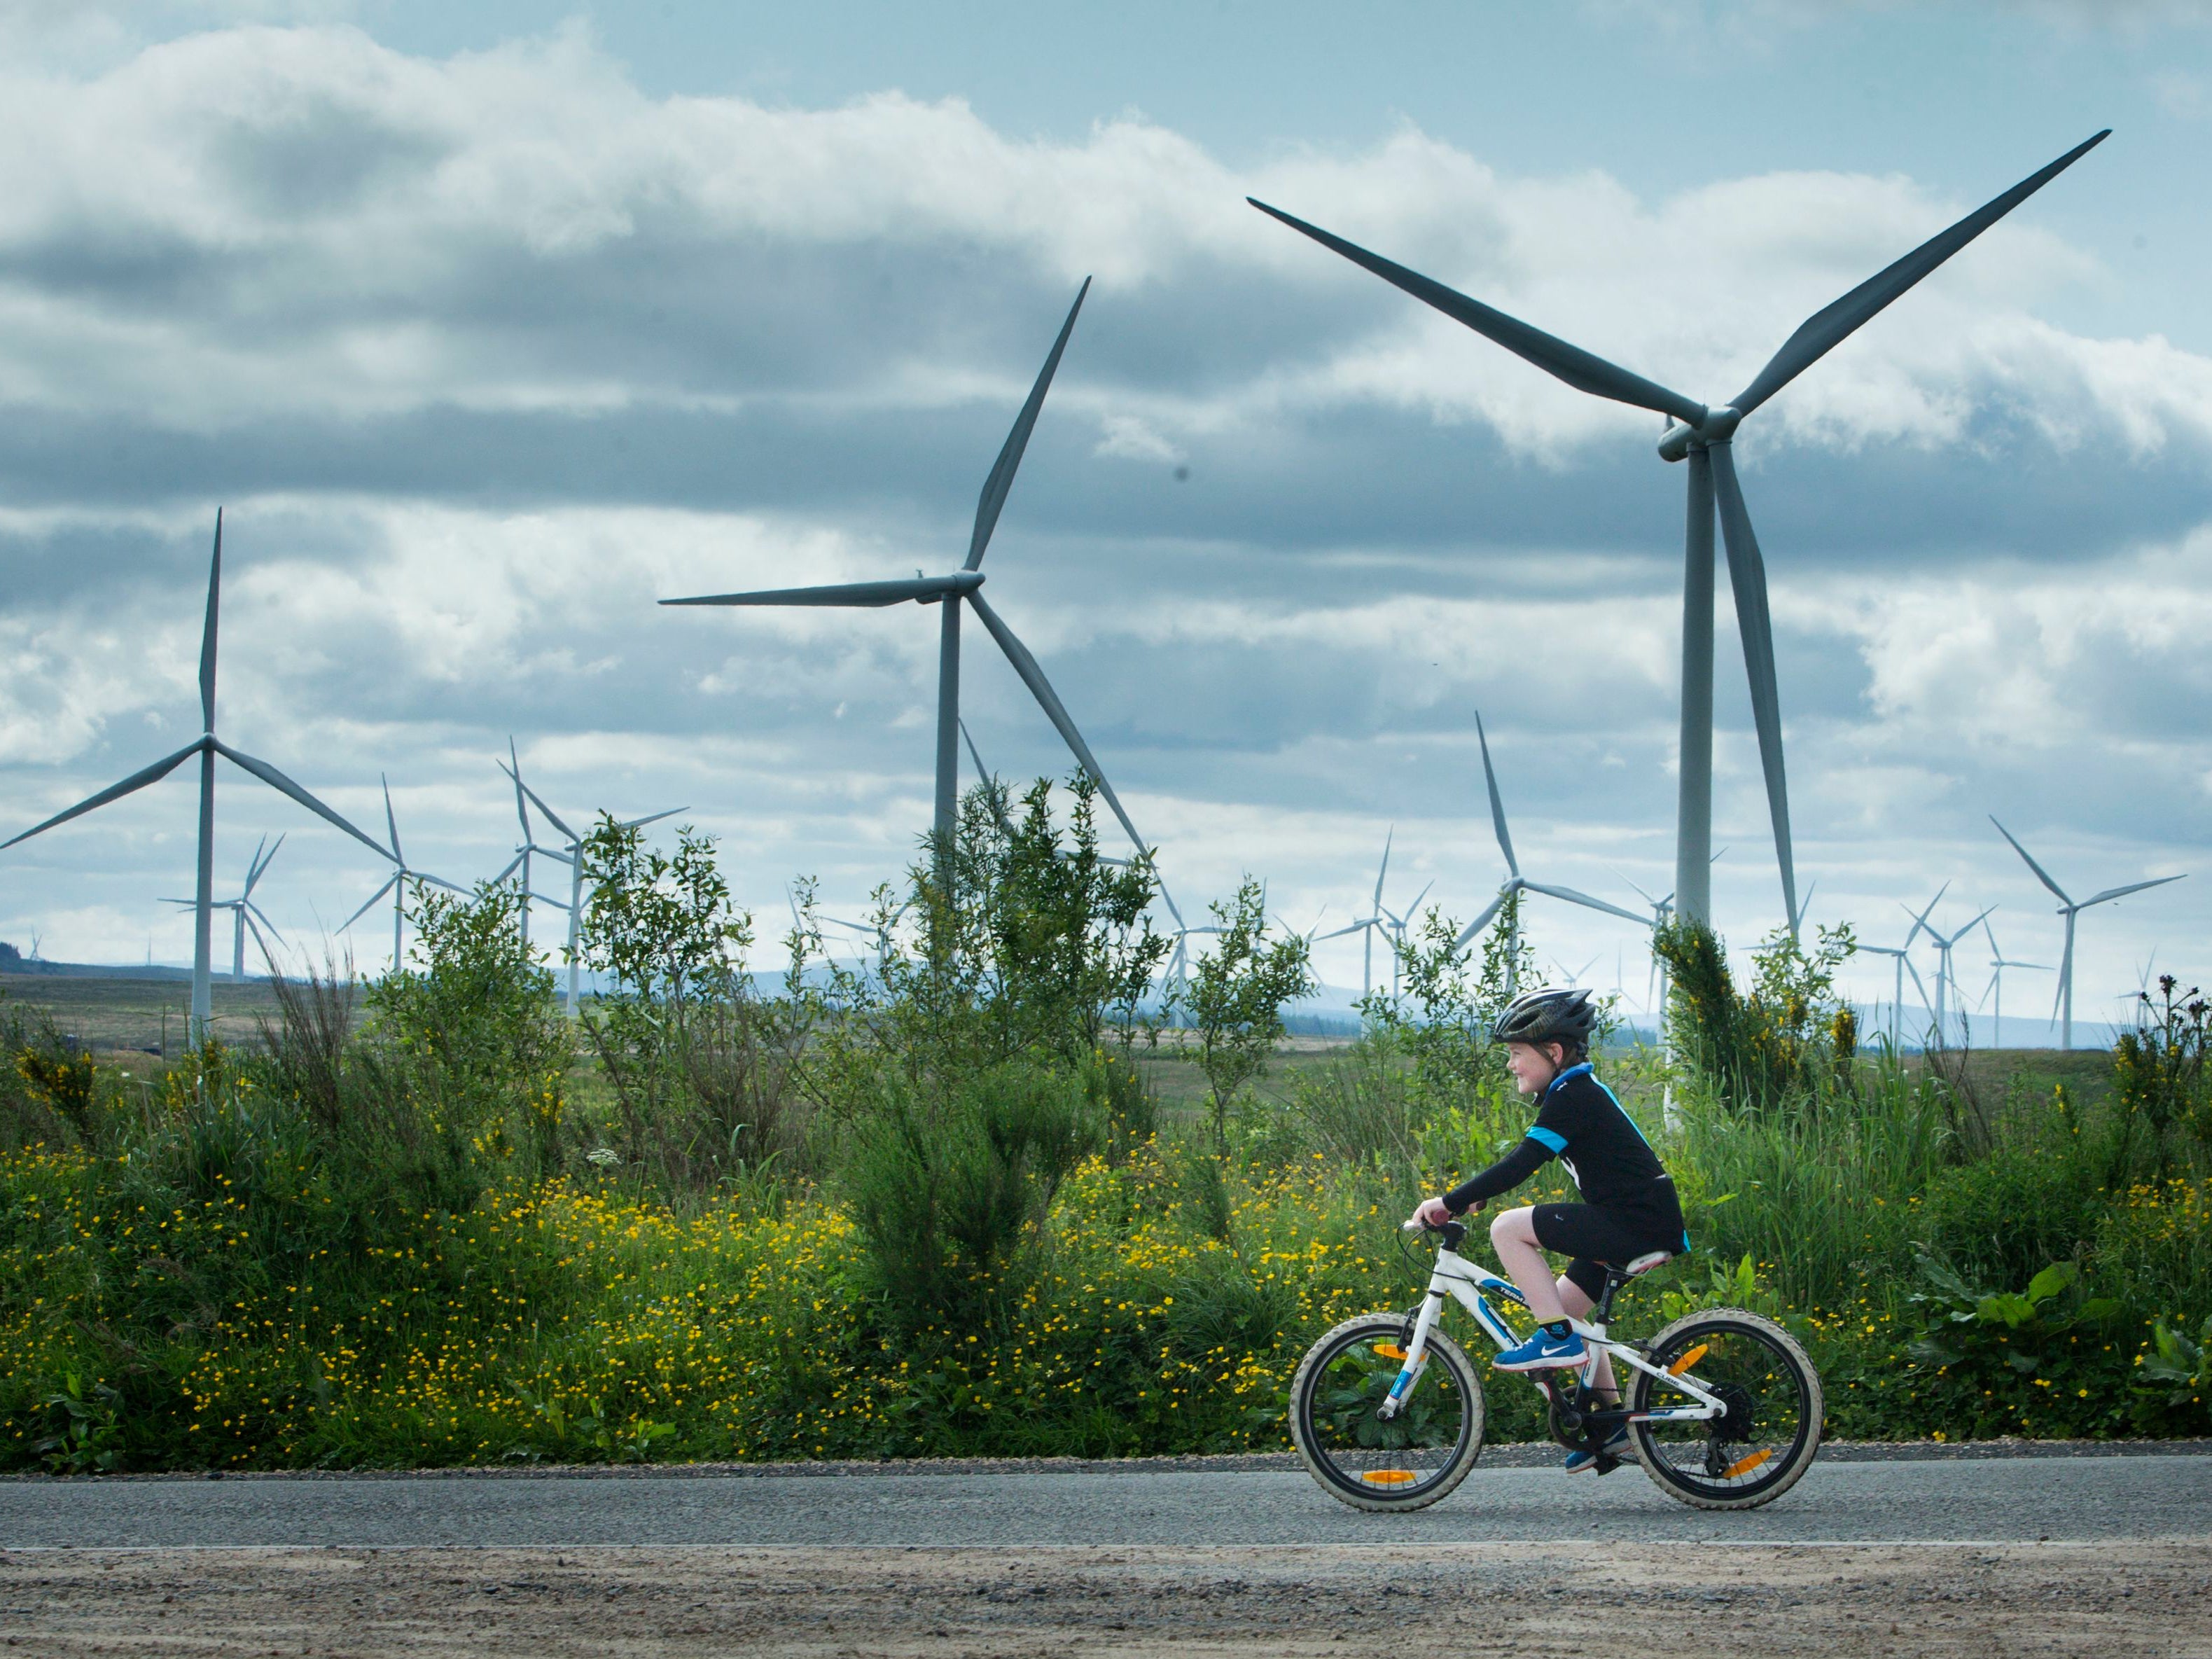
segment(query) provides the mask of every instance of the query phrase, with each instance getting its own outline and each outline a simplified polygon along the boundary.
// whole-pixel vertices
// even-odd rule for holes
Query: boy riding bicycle
[[[1507,1044],[1507,1064],[1521,1093],[1538,1097],[1537,1116],[1521,1142],[1502,1159],[1445,1194],[1426,1199],[1413,1218],[1435,1227],[1517,1187],[1554,1156],[1564,1163],[1584,1201],[1521,1207],[1499,1213],[1490,1232],[1501,1265],[1540,1326],[1527,1341],[1496,1356],[1498,1370],[1530,1371],[1580,1366],[1586,1358],[1585,1345],[1569,1321],[1586,1315],[1603,1294],[1607,1263],[1623,1267],[1641,1255],[1681,1254],[1690,1248],[1672,1179],[1618,1099],[1593,1073],[1587,1046],[1596,1017],[1586,991],[1530,991],[1513,1001],[1493,1025],[1492,1041]],[[1573,1451],[1565,1462],[1571,1474],[1628,1455],[1629,1431],[1624,1425],[1598,1452]],[[1609,1359],[1601,1356],[1595,1387],[1609,1402],[1619,1392]],[[1571,1257],[1567,1270],[1554,1281],[1543,1251]]]

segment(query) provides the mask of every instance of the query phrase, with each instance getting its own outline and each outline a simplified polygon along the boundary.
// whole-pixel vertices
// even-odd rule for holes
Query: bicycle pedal
[[[1622,1460],[1601,1454],[1594,1463],[1593,1473],[1601,1477],[1610,1473],[1622,1466]]]

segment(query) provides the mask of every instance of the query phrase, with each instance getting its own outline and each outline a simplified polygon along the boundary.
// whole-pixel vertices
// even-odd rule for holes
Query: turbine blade
[[[1091,283],[1091,277],[1086,276],[1039,374],[982,487],[964,569],[972,572],[980,567],[1038,416]]]
[[[1483,931],[1502,908],[1511,889],[1510,885],[1500,892],[1483,911],[1462,930],[1454,941],[1454,951],[1462,949]]]
[[[1908,955],[1900,958],[1907,973],[1912,980],[1923,1004],[1923,1010],[1932,1017],[1933,1013],[1932,1003],[1924,981]]]
[[[1315,935],[1311,942],[1320,942],[1362,932],[1371,923],[1361,921],[1327,933]]]
[[[405,862],[396,826],[396,820],[389,792],[388,779],[380,774],[380,778],[382,787],[386,812],[391,848],[396,861],[404,869]]]
[[[354,913],[341,924],[337,931],[344,932],[397,886],[402,878],[398,872],[391,877]]]
[[[1735,604],[1785,902],[1794,935],[1800,914],[1796,896],[1772,633],[1763,562],[1736,476],[1729,444],[1715,444],[1708,451]]]
[[[1248,197],[1249,204],[1312,239],[1571,386],[1595,396],[1671,415],[1693,427],[1702,424],[1709,412],[1703,404],[1631,372],[1258,200]]]
[[[2072,905],[2070,898],[2002,824],[1991,815],[1990,821],[2020,855],[2046,888],[2062,901],[2062,904]]]
[[[948,577],[921,577],[908,579],[699,596],[660,600],[665,606],[750,606],[878,608],[910,601],[940,599],[963,592],[963,585]]]
[[[1139,854],[1148,851],[1089,747],[1032,654],[979,593],[969,593],[968,600],[1093,781]]]
[[[980,781],[988,781],[992,775],[982,762],[980,753],[964,721],[964,717],[957,720],[961,735],[967,746]]]
[[[2181,874],[2139,882],[2106,890],[2085,901],[2081,908],[2085,908],[2134,893],[2184,878]]]
[[[514,775],[518,790],[527,798],[560,833],[567,836],[572,843],[579,839],[574,830],[570,829],[536,793],[520,781],[518,771]],[[545,848],[535,848],[538,853],[553,856],[560,856]]]
[[[1733,406],[1746,416],[2109,135],[2107,128],[1942,232],[1808,319],[1792,334],[1748,386],[1733,400]]]
[[[246,926],[252,933],[256,942],[263,952],[265,966],[273,972],[276,969],[273,953],[266,938],[263,935],[260,925],[251,914],[245,914],[243,919]]]
[[[1646,919],[1628,910],[1571,888],[1526,882],[1524,885],[1527,890],[1613,915],[1641,926],[1648,926]]]
[[[1517,878],[1520,873],[1508,830],[1505,815],[1486,739],[1486,734],[1478,710],[1478,732],[1495,831],[1510,876]]]
[[[688,807],[681,806],[623,822],[622,828],[639,828],[672,817],[687,811]]]
[[[1395,836],[1395,825],[1386,834],[1386,847],[1378,872],[1378,876],[1371,902],[1377,912],[1381,910],[1381,900],[1387,876],[1387,871]]]
[[[518,853],[501,872],[492,880],[495,885],[505,882],[519,869],[523,861],[523,854]]]
[[[264,857],[258,847],[256,857],[250,869],[241,896],[248,896],[281,849],[286,836],[281,833],[273,846],[270,846]]]
[[[279,928],[257,905],[241,901],[241,908],[246,915],[250,925],[256,917],[282,940],[283,936]]]
[[[403,870],[400,873],[404,878],[439,887],[458,894],[466,895],[468,890],[451,882],[432,875],[410,870]]]
[[[204,738],[170,756],[139,771],[1,844],[0,848],[10,847],[67,821],[93,811],[161,780],[187,759],[202,751],[209,740]]]
[[[199,685],[203,711],[203,732],[212,732],[215,722],[219,602],[222,549],[222,509],[219,507],[216,525],[199,670]]]
[[[1183,920],[1178,908],[1175,903],[1164,882],[1158,880],[1156,876],[1156,890],[1178,927],[1183,927]]]
[[[391,852],[273,766],[235,750],[216,739],[209,738],[216,752],[356,839],[388,861],[394,861]]]
[[[519,760],[514,739],[510,734],[510,762],[501,768],[510,777],[515,786],[515,804],[526,844],[533,839],[519,773]]]

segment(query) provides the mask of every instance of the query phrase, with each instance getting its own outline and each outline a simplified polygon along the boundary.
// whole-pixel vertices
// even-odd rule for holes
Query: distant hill
[[[56,962],[24,957],[17,947],[5,941],[0,941],[0,975],[159,981],[191,981],[191,970],[187,967],[144,963],[118,965]]]

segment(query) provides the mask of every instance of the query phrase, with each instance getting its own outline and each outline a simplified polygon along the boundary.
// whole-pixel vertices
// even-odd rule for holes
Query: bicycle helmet
[[[1586,1046],[1596,1022],[1596,1010],[1591,1006],[1588,990],[1542,988],[1517,996],[1497,1019],[1492,1032],[1492,1042],[1541,1044],[1555,1042],[1571,1046]]]

